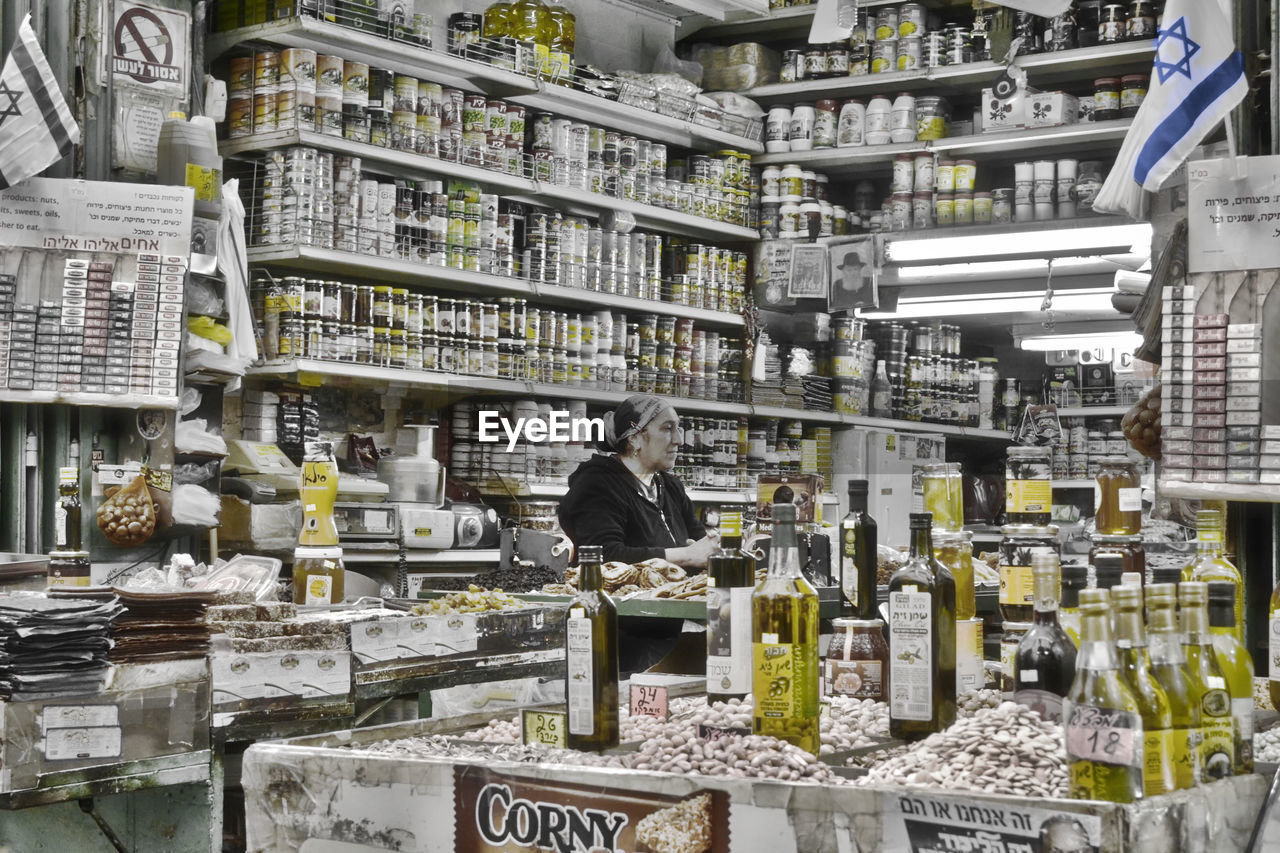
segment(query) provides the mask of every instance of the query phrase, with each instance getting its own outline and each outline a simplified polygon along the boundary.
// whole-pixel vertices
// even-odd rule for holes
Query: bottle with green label
[[[1234,633],[1234,615],[1235,585],[1226,581],[1213,581],[1208,583],[1208,608],[1209,630],[1216,658],[1226,678],[1231,700],[1235,745],[1235,775],[1252,774],[1254,767],[1253,749],[1254,715],[1253,679],[1254,671],[1252,658]]]
[[[889,677],[890,735],[908,740],[919,739],[950,726],[956,719],[956,663],[955,582],[949,570],[934,559],[931,537],[932,517],[931,513],[911,513],[910,518],[911,547],[908,561],[891,577],[888,587],[890,673]]]
[[[744,699],[751,691],[751,601],[755,585],[755,559],[741,551],[742,529],[742,510],[737,506],[721,508],[719,521],[720,549],[708,560],[707,599],[707,631],[706,691],[709,701],[727,701],[734,698]]]
[[[1149,584],[1146,589],[1146,602],[1151,676],[1164,691],[1169,702],[1173,731],[1172,758],[1176,789],[1187,789],[1199,784],[1201,777],[1201,715],[1197,695],[1193,694],[1175,614],[1176,588],[1174,584]]]
[[[848,482],[849,511],[841,523],[841,570],[842,588],[856,618],[863,619],[877,618],[877,524],[867,511],[869,486],[867,480],[853,479]]]
[[[1143,600],[1142,588],[1137,585],[1120,585],[1111,589],[1116,643],[1121,675],[1137,701],[1144,728],[1144,796],[1151,796],[1174,791],[1176,783],[1173,761],[1173,720],[1168,696],[1151,675],[1147,641],[1142,614]]]
[[[1144,734],[1138,702],[1120,675],[1118,658],[1112,641],[1109,620],[1109,596],[1105,590],[1089,589],[1081,592],[1082,633],[1075,678],[1064,706],[1064,729],[1069,775],[1069,797],[1127,803],[1140,799],[1143,792]]]
[[[1032,559],[1035,616],[1031,626],[1020,641],[1016,654],[1015,669],[1015,702],[1036,709],[1045,720],[1061,721],[1063,699],[1073,683],[1077,654],[1076,646],[1058,621],[1059,568],[1058,558],[1055,554],[1035,554]]]
[[[815,755],[819,752],[819,606],[817,593],[801,573],[796,531],[796,507],[790,503],[772,506],[772,531],[767,576],[756,588],[752,597],[752,689],[754,700],[753,733],[773,736],[787,741]]]
[[[579,591],[569,602],[566,624],[566,699],[568,711],[566,742],[571,749],[600,750],[616,746],[619,742],[618,633],[616,606],[603,587],[601,546],[582,546],[579,550],[580,577]]]
[[[1223,512],[1213,509],[1202,509],[1197,512],[1197,552],[1194,558],[1183,570],[1183,580],[1200,582],[1229,581],[1236,585],[1236,598],[1234,606],[1235,632],[1240,641],[1244,643],[1244,629],[1243,580],[1239,569],[1224,556]]]
[[[1209,632],[1207,600],[1207,584],[1199,582],[1182,582],[1178,587],[1183,633],[1183,645],[1193,696],[1199,696],[1202,731],[1201,755],[1202,763],[1202,780],[1206,782],[1234,775],[1235,757],[1235,738],[1231,698],[1224,673],[1219,665]]]

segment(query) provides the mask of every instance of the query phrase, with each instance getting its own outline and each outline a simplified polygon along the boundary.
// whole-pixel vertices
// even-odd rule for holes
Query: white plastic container
[[[879,145],[888,144],[891,140],[891,117],[893,110],[893,104],[887,97],[877,96],[868,103],[865,113],[865,140],[867,145]]]
[[[894,143],[907,143],[916,141],[918,131],[915,110],[915,97],[907,93],[900,93],[892,104],[890,124],[890,141]]]

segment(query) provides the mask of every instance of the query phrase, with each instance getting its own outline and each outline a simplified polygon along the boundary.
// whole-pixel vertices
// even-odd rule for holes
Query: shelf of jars
[[[561,498],[568,492],[568,483],[563,480],[532,482],[506,477],[485,479],[478,484],[479,491],[487,497],[506,498]],[[695,503],[752,503],[756,499],[753,489],[714,489],[691,487],[686,487],[686,495]]]
[[[21,404],[63,404],[73,406],[82,406],[129,409],[153,408],[174,409],[178,408],[179,398],[175,396],[125,393],[117,394],[86,392],[67,392],[40,390],[6,389],[0,388],[0,403]]]
[[[1242,484],[1191,482],[1160,479],[1157,483],[1157,491],[1161,497],[1203,500],[1280,503],[1280,484]]]
[[[669,302],[537,282],[526,279],[462,270],[449,266],[410,261],[405,259],[373,256],[312,246],[292,244],[277,246],[261,246],[248,249],[248,260],[251,265],[266,265],[328,276],[348,276],[388,284],[427,286],[452,292],[494,296],[511,295],[534,298],[555,305],[618,309],[629,312],[652,313],[691,319],[706,325],[725,328],[741,328],[744,322],[739,315]]]
[[[524,177],[531,164],[522,160],[522,174],[513,174],[494,168],[485,168],[423,155],[415,152],[361,142],[312,130],[291,129],[220,141],[219,149],[224,156],[233,156],[299,146],[314,148],[345,156],[360,157],[364,167],[372,166],[386,168],[397,177],[417,179],[440,178],[474,182],[503,194],[507,200],[558,209],[572,215],[601,216],[614,213],[627,213],[634,217],[637,226],[675,235],[723,241],[750,241],[760,238],[756,230],[693,214]]]
[[[712,22],[700,27],[682,28],[677,38],[720,41],[748,37],[756,41],[770,41],[807,38],[817,6],[816,2],[771,9],[765,16],[746,13],[727,14],[722,21]],[[897,4],[902,0],[862,0],[857,4],[863,8]]]
[[[1004,63],[984,61],[898,72],[822,78],[764,85],[745,90],[742,94],[763,105],[830,98],[847,98],[862,95],[910,91],[914,94],[953,94],[976,95],[1005,69]],[[1149,72],[1155,44],[1152,39],[1023,56],[1019,56],[1015,65],[1028,72],[1030,84],[1041,91],[1066,83],[1091,82],[1090,76]]]
[[[1110,152],[1123,140],[1131,123],[1129,118],[1054,127],[976,134],[928,141],[842,148],[820,148],[807,151],[771,153],[753,157],[753,165],[792,164],[834,175],[864,172],[870,165],[885,171],[891,166],[895,155],[910,152],[933,152],[954,157],[981,156],[1002,159],[1066,155],[1083,158],[1099,152]]]
[[[308,49],[435,82],[445,86],[489,94],[530,109],[554,113],[563,117],[599,123],[620,131],[687,148],[727,148],[750,154],[762,152],[760,120],[738,117],[691,99],[661,94],[611,76],[587,75],[578,68],[572,68],[553,81],[507,69],[531,66],[519,44],[513,45],[514,54],[490,42],[468,46],[468,57],[434,49],[402,38],[391,38],[347,25],[304,15],[211,34],[205,43],[210,61],[244,43],[258,43]],[[592,93],[591,88],[618,90],[625,102]]]

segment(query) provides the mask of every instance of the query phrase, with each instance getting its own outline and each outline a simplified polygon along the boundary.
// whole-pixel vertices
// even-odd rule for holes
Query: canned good
[[[256,89],[263,86],[272,87],[277,86],[280,81],[280,53],[276,51],[258,51],[253,58],[253,88]]]
[[[918,37],[899,38],[896,59],[896,67],[898,71],[915,71],[921,67],[923,54],[922,39]]]

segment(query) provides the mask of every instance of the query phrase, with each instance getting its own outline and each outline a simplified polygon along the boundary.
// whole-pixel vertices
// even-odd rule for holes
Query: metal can
[[[237,93],[243,93],[250,97],[255,84],[255,75],[254,71],[255,59],[253,55],[233,57],[229,63],[229,78],[227,82],[228,93],[231,97],[235,97]]]
[[[256,89],[263,86],[275,87],[280,83],[280,53],[276,51],[260,51],[254,54],[253,63],[253,88]]]
[[[897,62],[897,40],[890,41],[877,41],[872,46],[870,68],[872,74],[886,73],[895,70]]]
[[[898,9],[898,37],[903,38],[919,36],[925,32],[927,13],[924,5],[920,3],[904,3]]]
[[[922,62],[922,39],[918,37],[899,38],[896,59],[896,67],[898,71],[914,71],[920,69]]]
[[[267,133],[275,131],[278,126],[278,93],[275,86],[262,86],[255,89],[253,100],[253,133]]]
[[[230,138],[240,138],[250,136],[254,131],[254,104],[253,97],[245,92],[238,95],[234,95],[228,99],[227,110],[228,134]]]
[[[877,42],[897,39],[899,32],[899,8],[895,6],[884,6],[877,9],[875,36]]]
[[[343,86],[342,95],[344,105],[357,105],[363,108],[368,106],[369,98],[369,81],[370,69],[367,63],[351,61],[343,61]]]

